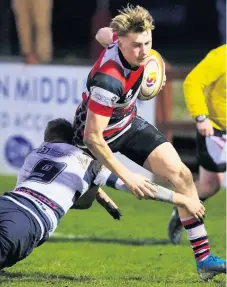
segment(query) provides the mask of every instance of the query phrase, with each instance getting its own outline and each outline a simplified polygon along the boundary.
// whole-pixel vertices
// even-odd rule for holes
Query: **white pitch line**
[[[50,238],[54,237],[57,238],[73,239],[83,239],[88,238],[88,236],[77,234],[79,235],[69,234],[65,234],[56,232],[56,233],[53,234]]]

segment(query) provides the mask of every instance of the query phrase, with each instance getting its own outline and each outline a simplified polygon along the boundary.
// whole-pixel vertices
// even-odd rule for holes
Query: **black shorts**
[[[41,234],[41,229],[38,223],[35,219],[30,213],[19,206],[15,203],[11,201],[3,196],[0,196],[0,269],[11,266],[28,256],[32,252],[33,248],[37,246],[39,242]]]
[[[157,128],[150,124],[142,118],[136,115],[132,122],[131,128],[117,139],[108,145],[113,152],[119,152],[139,165],[142,166],[148,157],[151,152],[157,147],[163,143],[169,141]],[[88,153],[90,151],[86,150]]]
[[[201,166],[208,171],[215,172],[225,172],[226,170],[226,159],[224,162],[221,158],[221,154],[223,151],[223,149],[221,145],[223,145],[225,141],[224,137],[225,133],[216,129],[214,129],[214,136],[212,137],[208,137],[201,135],[197,130],[197,156],[199,165]],[[217,142],[220,141],[220,144]]]

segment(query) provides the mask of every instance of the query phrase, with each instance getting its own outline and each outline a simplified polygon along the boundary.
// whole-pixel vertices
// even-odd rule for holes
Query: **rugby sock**
[[[185,228],[193,250],[194,254],[196,260],[202,261],[206,259],[210,254],[210,247],[206,230],[203,222],[198,220],[193,217],[190,217],[186,218],[180,219],[184,227]]]

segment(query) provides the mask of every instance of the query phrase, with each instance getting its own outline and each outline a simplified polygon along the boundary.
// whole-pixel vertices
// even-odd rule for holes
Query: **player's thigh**
[[[111,147],[112,151],[119,151],[130,159],[146,169],[150,171],[159,176],[164,177],[171,181],[174,184],[178,184],[178,186],[184,181],[190,181],[191,183],[192,178],[191,174],[187,167],[183,163],[180,158],[178,154],[172,145],[162,133],[155,127],[150,124],[140,117],[136,117],[132,124],[132,128],[122,136]]]
[[[215,135],[211,137],[206,137],[202,135],[198,132],[197,133],[196,142],[197,140],[197,156],[199,165],[201,166],[207,171],[211,173],[224,173],[226,170],[226,142],[224,138],[223,139],[222,134],[220,131],[214,130]],[[209,176],[209,173],[206,174]]]
[[[183,175],[188,173],[188,168],[184,165],[175,149],[170,142],[166,142],[156,147],[148,156],[143,166],[147,169],[151,171],[155,174],[165,178],[171,181],[171,182],[175,182],[181,174]]]
[[[26,212],[25,213],[13,202],[4,197],[0,197],[0,269],[14,265],[17,262],[23,259],[29,255],[38,242],[40,234],[40,230],[39,226],[35,224],[35,222],[30,214]]]
[[[159,146],[168,141],[166,137],[155,127],[147,122],[143,119],[137,116],[133,121],[130,129],[118,139],[109,145],[113,152],[119,152],[127,157],[139,165],[143,166],[150,153],[156,149]]]
[[[219,190],[224,180],[225,173],[223,172],[215,172],[209,171],[204,168],[201,165],[199,168],[199,184],[203,190],[210,190],[215,192]]]

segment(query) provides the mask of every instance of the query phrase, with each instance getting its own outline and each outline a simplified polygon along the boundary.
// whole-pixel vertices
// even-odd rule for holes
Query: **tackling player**
[[[151,196],[151,186],[146,178],[130,171],[114,156],[113,152],[119,152],[146,169],[169,180],[174,186],[176,192],[193,198],[195,205],[199,204],[199,197],[190,171],[183,163],[173,146],[159,130],[137,115],[136,101],[143,76],[144,66],[149,57],[152,44],[153,19],[147,10],[139,6],[127,6],[112,20],[110,27],[115,34],[115,40],[103,51],[87,77],[86,89],[83,94],[83,99],[76,112],[74,121],[75,137],[75,144],[83,149],[92,153],[99,161],[120,178],[131,191],[140,198]],[[178,207],[180,217],[186,229],[190,229],[188,236],[195,255],[198,272],[202,279],[212,278],[218,268],[218,273],[225,272],[225,261],[217,258],[211,254],[206,230],[204,224],[192,217],[187,210]],[[201,216],[205,213],[201,209]]]
[[[0,269],[11,266],[29,255],[35,247],[39,246],[45,242],[54,232],[60,220],[67,212],[70,208],[81,209],[89,208],[95,198],[112,215],[114,219],[120,219],[121,214],[113,201],[103,192],[96,194],[96,189],[91,188],[96,185],[106,185],[116,189],[128,191],[123,182],[108,170],[100,165],[98,161],[93,159],[83,151],[72,145],[73,135],[73,130],[71,124],[63,119],[58,119],[48,123],[44,138],[45,142],[37,149],[33,150],[26,158],[24,164],[19,172],[17,182],[13,191],[5,193],[0,199]],[[181,205],[189,211],[191,215],[197,218],[200,214],[201,206],[194,206],[193,201],[184,196],[157,185],[152,184],[153,199]]]

